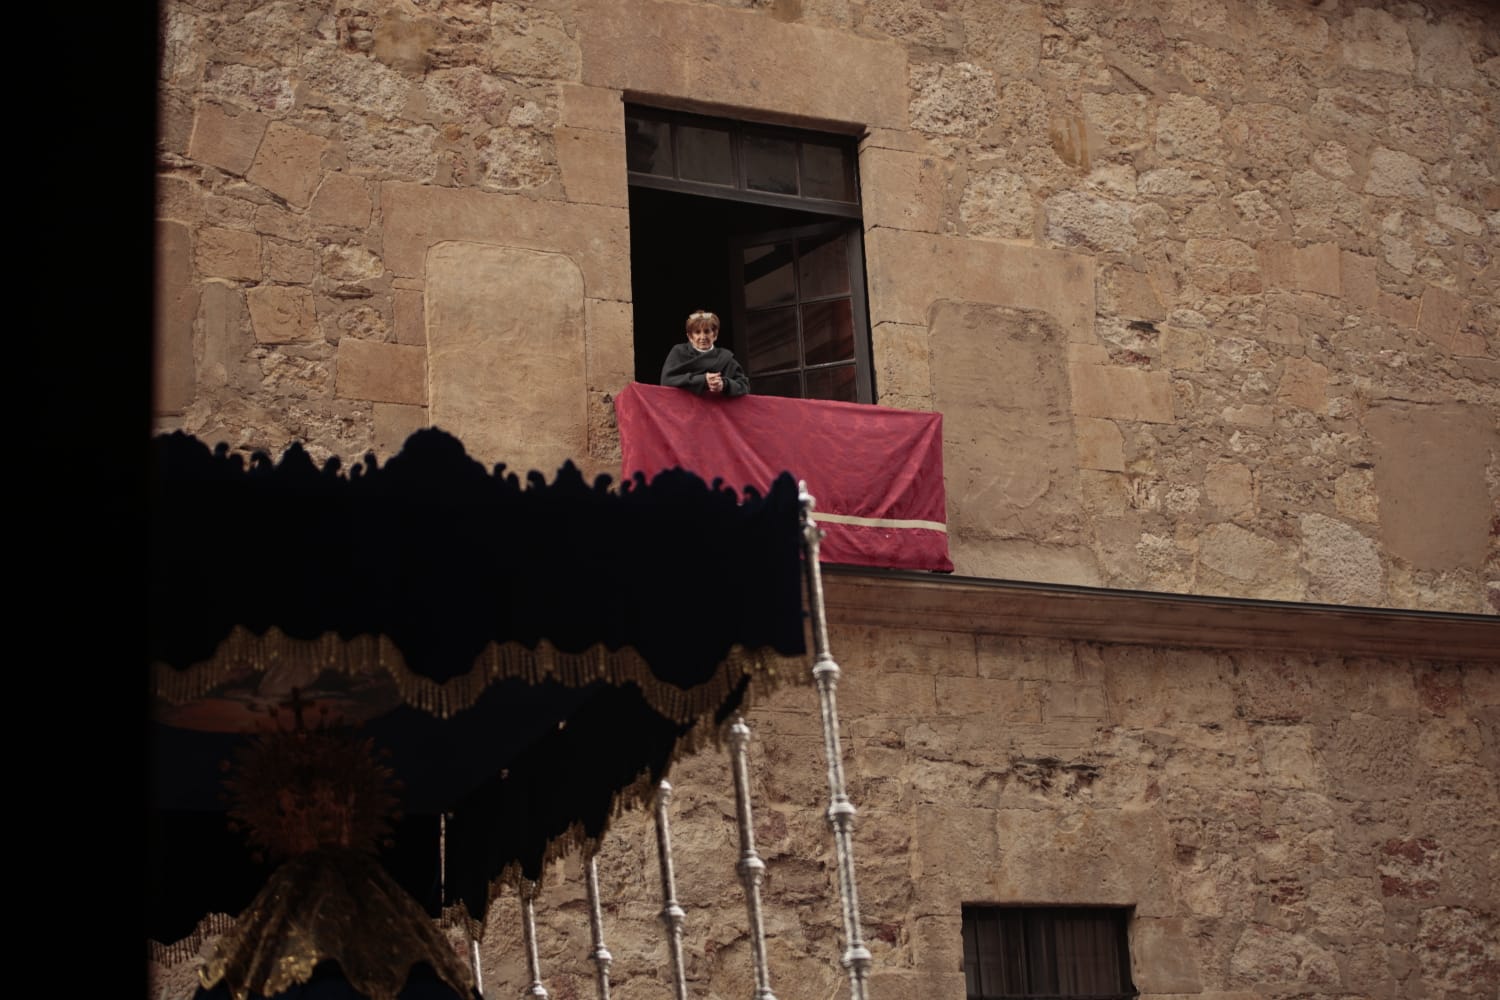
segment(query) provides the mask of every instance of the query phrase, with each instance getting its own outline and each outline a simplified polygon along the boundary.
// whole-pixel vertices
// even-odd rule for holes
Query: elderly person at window
[[[715,347],[720,327],[719,317],[711,312],[699,310],[690,314],[686,322],[687,342],[673,347],[664,363],[660,380],[662,385],[687,389],[699,395],[706,393],[739,396],[749,393],[749,379],[729,349]]]

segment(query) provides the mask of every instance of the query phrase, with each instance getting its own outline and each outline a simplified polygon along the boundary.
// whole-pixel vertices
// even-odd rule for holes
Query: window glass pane
[[[751,390],[754,394],[795,398],[801,398],[800,376],[797,371],[778,375],[757,377],[752,380]]]
[[[747,328],[746,334],[745,367],[751,375],[800,366],[796,324],[796,312],[793,307],[772,310],[748,312],[746,318]]]
[[[843,232],[800,242],[801,258],[799,264],[800,292],[802,299],[849,293],[848,240]]]
[[[752,309],[790,303],[794,300],[795,294],[792,266],[792,245],[788,243],[746,247],[743,256],[745,296],[745,306]]]
[[[854,344],[851,303],[847,298],[803,306],[803,334],[807,365],[814,365],[854,359]]]
[[[669,124],[665,122],[627,116],[626,125],[627,166],[630,171],[669,177],[673,176],[672,155]]]
[[[822,369],[811,369],[806,372],[807,398],[857,402],[856,367],[852,364]]]
[[[801,146],[802,152],[802,193],[804,197],[830,199],[847,202],[855,202],[852,162],[851,154],[843,147],[804,142]]]
[[[749,189],[793,195],[797,194],[797,144],[791,140],[746,134],[743,139],[746,170],[746,184]]]
[[[1049,1000],[1074,997],[1096,1000],[1129,1000],[1137,995],[1131,981],[1125,929],[1129,914],[1124,908],[964,906],[963,910],[966,986],[971,1000],[1034,998]],[[824,383],[814,382],[814,371],[808,371],[809,396]]]
[[[712,129],[680,124],[677,128],[677,151],[679,159],[679,178],[733,186],[735,178],[729,131],[720,129]]]

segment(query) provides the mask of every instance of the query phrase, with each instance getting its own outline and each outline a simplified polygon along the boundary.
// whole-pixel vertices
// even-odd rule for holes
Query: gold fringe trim
[[[687,724],[721,703],[746,675],[773,687],[788,679],[809,684],[812,676],[804,667],[803,658],[734,646],[708,681],[684,691],[656,677],[639,653],[629,646],[613,652],[598,644],[581,653],[565,653],[543,640],[534,650],[516,642],[492,643],[482,650],[469,672],[439,684],[410,670],[397,646],[385,636],[359,636],[347,641],[331,633],[309,640],[293,638],[273,627],[263,637],[237,625],[209,659],[180,671],[158,662],[151,667],[152,694],[175,706],[203,697],[245,671],[263,672],[281,666],[314,673],[330,671],[350,676],[384,673],[390,677],[404,702],[443,719],[473,705],[496,680],[516,678],[535,684],[549,679],[573,688],[602,680],[616,686],[633,683],[657,714],[679,724]]]

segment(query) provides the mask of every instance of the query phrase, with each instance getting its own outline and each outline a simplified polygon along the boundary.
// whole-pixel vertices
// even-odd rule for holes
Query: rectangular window
[[[1127,928],[1130,910],[1122,907],[963,906],[964,959],[968,1000],[1131,1000],[1137,996],[1130,974]]]

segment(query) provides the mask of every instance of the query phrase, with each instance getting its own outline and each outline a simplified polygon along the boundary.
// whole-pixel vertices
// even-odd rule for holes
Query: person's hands
[[[706,386],[709,392],[723,392],[725,387],[723,373],[713,372],[706,373]]]

